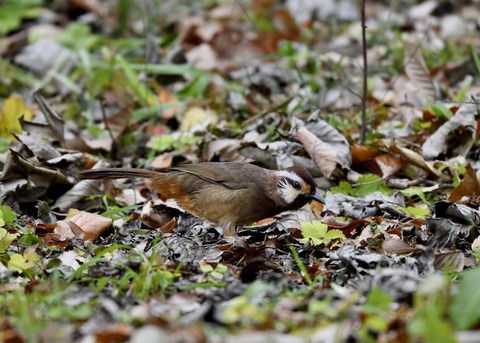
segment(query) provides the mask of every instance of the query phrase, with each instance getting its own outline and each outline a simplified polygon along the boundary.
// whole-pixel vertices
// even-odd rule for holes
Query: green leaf
[[[115,55],[115,61],[120,69],[122,70],[127,80],[126,86],[135,94],[140,103],[144,106],[151,106],[158,105],[158,100],[156,96],[145,84],[139,77],[129,62],[120,55]]]
[[[10,224],[14,224],[16,218],[16,214],[13,211],[10,206],[5,205],[1,205],[3,206],[0,206],[0,216],[4,221],[5,223]]]
[[[304,238],[299,240],[304,243],[310,241],[314,245],[319,245],[324,243],[324,239],[326,232],[327,234],[328,227],[327,225],[315,220],[310,223],[308,222],[301,222],[301,231]]]
[[[414,295],[414,306],[415,312],[408,326],[411,342],[439,342],[452,343],[456,342],[453,329],[451,323],[447,318],[447,309],[449,298],[448,282],[444,275],[436,274],[432,274],[421,283]]]
[[[224,273],[228,271],[228,267],[225,265],[220,263],[216,265],[215,271],[216,271],[223,274]]]
[[[362,313],[375,314],[379,312],[389,312],[392,301],[392,299],[390,295],[379,288],[375,287],[369,292],[367,296],[367,300],[362,308]]]
[[[178,92],[178,94],[184,97],[191,98],[196,98],[202,95],[205,91],[210,82],[210,79],[208,75],[204,73],[197,75],[190,84],[185,87],[185,88]]]
[[[432,109],[435,115],[439,118],[440,118],[443,116],[447,118],[447,119],[451,119],[452,118],[454,114],[452,112],[444,103],[445,102],[437,101],[433,104]]]
[[[213,271],[215,269],[209,264],[204,264],[200,265],[200,270],[205,273],[208,273]]]
[[[337,193],[355,196],[359,197],[363,197],[377,191],[383,193],[381,194],[389,195],[393,192],[387,185],[383,179],[376,175],[372,174],[364,174],[359,178],[357,183],[354,188],[350,183],[344,181],[340,182],[339,186],[333,187],[331,189],[332,193]]]
[[[371,194],[377,191],[381,193],[386,195],[390,195],[393,191],[386,185],[385,181],[378,176],[373,174],[363,174],[358,180],[357,184],[354,189],[354,194],[351,195],[362,197]]]
[[[176,143],[177,143],[177,139],[171,135],[165,134],[164,135],[160,135],[151,140],[149,144],[148,145],[150,149],[160,152],[167,151],[173,149]]]
[[[472,55],[473,56],[478,73],[480,76],[480,58],[476,51],[476,50],[473,44],[471,45]]]
[[[415,195],[419,197],[424,203],[428,203],[428,202],[421,187],[412,187],[406,189],[400,190],[401,193],[405,195],[410,196]]]
[[[21,273],[26,270],[31,268],[35,266],[37,262],[41,259],[40,255],[39,255],[35,253],[26,253],[23,255],[17,253],[10,256],[10,260],[8,262],[8,269],[14,269]]]
[[[400,207],[399,205],[398,209],[403,211],[409,213],[415,217],[424,217],[426,216],[431,212],[427,209],[418,208],[410,206],[406,207]]]
[[[478,286],[480,283],[480,268],[477,268],[463,272],[459,283],[457,292],[454,297],[449,312],[455,326],[457,330],[467,330],[472,329],[480,323],[480,289]]]
[[[417,342],[432,342],[453,343],[457,342],[454,336],[452,328],[443,316],[440,308],[435,304],[426,304],[426,305],[417,309],[413,318],[408,328],[410,335],[412,335],[412,341]]]
[[[38,17],[42,13],[41,8],[36,6],[41,5],[42,1],[40,0],[17,0],[15,1],[4,1],[0,3],[0,36],[4,35],[13,30],[18,28],[20,24],[23,19],[32,19]]]
[[[314,246],[324,244],[328,245],[331,242],[335,240],[344,240],[345,238],[344,234],[339,230],[328,230],[328,226],[319,221],[315,220],[310,223],[308,222],[301,222],[301,231],[304,238],[299,240],[304,243],[310,241]]]
[[[83,24],[74,22],[68,25],[60,37],[59,42],[64,45],[71,48],[76,51],[84,49],[84,50],[88,50],[99,44],[101,40],[99,36],[92,33],[90,26]]]
[[[338,240],[342,241],[346,239],[346,238],[342,231],[337,229],[328,230],[324,237],[325,244],[328,244],[333,241],[338,239]]]
[[[354,192],[354,190],[350,183],[346,181],[341,181],[338,186],[331,187],[330,190],[333,194],[339,194],[352,195]]]
[[[32,233],[28,233],[19,238],[18,243],[19,246],[24,247],[31,246],[37,244],[42,244],[43,242],[40,237]]]
[[[11,234],[6,230],[5,229],[0,227],[0,253],[2,253],[6,251],[10,246],[11,244],[18,235],[19,234]]]
[[[461,84],[461,86],[459,90],[455,96],[453,100],[456,101],[460,102],[461,101],[465,101],[466,96],[469,89],[471,88],[474,78],[470,76],[471,77],[466,77],[464,81]]]

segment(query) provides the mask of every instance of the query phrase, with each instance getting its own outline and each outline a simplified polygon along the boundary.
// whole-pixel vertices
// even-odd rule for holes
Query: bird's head
[[[325,200],[320,195],[316,193],[316,187],[314,179],[306,169],[302,167],[294,166],[277,172],[278,180],[277,185],[277,189],[281,199],[282,199],[286,206],[293,210],[301,207],[313,200],[325,204]]]

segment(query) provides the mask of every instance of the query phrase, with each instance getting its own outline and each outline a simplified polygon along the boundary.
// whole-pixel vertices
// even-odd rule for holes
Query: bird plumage
[[[293,167],[280,171],[269,170],[251,164],[238,162],[223,162],[219,163],[206,162],[202,163],[184,165],[161,171],[126,168],[109,168],[85,170],[78,174],[80,179],[113,179],[131,177],[149,178],[151,187],[165,197],[173,199],[182,207],[195,216],[204,218],[213,223],[223,227],[226,235],[234,234],[236,228],[270,217],[285,211],[298,209],[311,200],[324,201],[316,192],[315,182],[307,170],[300,167]]]

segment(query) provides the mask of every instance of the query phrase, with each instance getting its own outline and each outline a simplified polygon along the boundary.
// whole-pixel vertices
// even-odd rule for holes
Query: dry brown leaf
[[[397,172],[402,168],[402,164],[401,161],[393,156],[386,154],[375,157],[375,160],[382,174],[382,178],[387,178],[393,175]]]
[[[416,45],[412,43],[406,43],[405,46],[404,59],[405,71],[407,75],[423,93],[427,96],[430,101],[436,100],[436,90],[431,78],[423,56],[422,56],[419,45]]]
[[[448,199],[453,202],[460,201],[464,197],[468,197],[480,194],[480,185],[478,181],[476,173],[471,164],[467,164],[466,171],[464,177],[460,184],[453,190]]]
[[[49,105],[41,95],[36,91],[33,95],[34,99],[40,108],[51,128],[54,134],[56,139],[58,139],[60,143],[64,144],[65,140],[64,135],[64,128],[65,124],[63,120]]]
[[[217,55],[209,43],[203,43],[189,50],[185,55],[189,64],[190,64],[200,69],[207,70],[212,70],[216,68],[218,64],[217,59]]]
[[[228,21],[229,23],[236,22],[240,22],[246,19],[245,18],[241,9],[240,4],[234,3],[228,3],[220,4],[211,10],[209,12],[209,16],[214,19],[221,21]]]
[[[337,155],[335,150],[329,144],[324,142],[307,129],[304,127],[299,127],[297,130],[297,135],[300,142],[304,145],[305,149],[309,155],[314,161],[321,171],[323,175],[327,178],[331,176],[337,165]]]
[[[151,164],[151,167],[157,169],[163,169],[171,167],[173,160],[173,155],[169,153],[163,153],[154,158],[154,159]]]
[[[402,158],[406,161],[437,176],[442,177],[444,176],[437,170],[419,154],[414,151],[404,147],[402,147],[385,140],[384,143],[387,148],[394,153],[398,154]]]
[[[472,242],[471,247],[472,251],[476,253],[479,251],[480,245],[480,237],[478,237]]]
[[[425,159],[429,160],[437,158],[440,154],[445,154],[449,157],[456,156],[460,156],[465,157],[470,150],[475,140],[477,131],[477,117],[480,112],[480,96],[472,96],[471,100],[464,103],[450,120],[446,122],[433,134],[428,138],[422,146],[422,155]]]
[[[129,105],[122,108],[116,113],[112,116],[106,119],[105,123],[106,129],[110,132],[112,139],[116,140],[124,133],[128,126],[130,120],[132,116],[132,105]]]
[[[464,268],[465,258],[464,253],[460,250],[451,250],[453,251],[444,252],[435,254],[434,268],[437,270],[442,269],[452,272],[461,272]]]
[[[333,229],[337,229],[341,230],[344,234],[348,236],[354,231],[361,226],[366,223],[374,223],[379,224],[383,221],[383,217],[368,217],[363,219],[353,220],[349,222],[344,222],[340,221],[334,216],[326,215],[322,220],[322,222],[328,225],[329,230]]]
[[[103,232],[109,228],[112,223],[112,219],[96,214],[80,211],[78,214],[67,220],[63,220],[58,222],[54,232],[61,235],[60,240],[64,240],[71,239],[75,237],[79,238],[85,241],[95,241]]]
[[[401,240],[392,238],[393,239],[389,239],[382,242],[382,248],[385,253],[389,254],[404,255],[409,254],[415,251],[415,248],[413,247]]]
[[[374,159],[378,154],[370,148],[364,145],[354,144],[352,144],[350,148],[351,150],[352,160],[352,164],[357,164]]]
[[[168,89],[164,88],[159,88],[157,91],[157,97],[160,104],[165,105],[177,103],[179,101],[177,97],[171,93]],[[166,120],[169,119],[173,118],[177,112],[181,107],[181,105],[177,105],[179,106],[175,106],[164,109],[162,107],[161,114],[162,118]]]
[[[101,16],[106,14],[106,6],[103,1],[97,0],[72,0],[70,6],[75,9],[80,9],[85,11],[86,12],[92,12],[97,14]]]
[[[134,331],[134,329],[131,325],[119,323],[115,323],[111,324],[102,326],[97,330],[96,335],[96,342],[124,342],[128,340]]]
[[[243,162],[250,162],[254,160],[247,157],[240,153],[239,152],[241,145],[242,140],[225,138],[223,139],[215,139],[205,142],[202,153],[202,159],[206,161],[210,161],[217,156],[224,160],[230,161]]]

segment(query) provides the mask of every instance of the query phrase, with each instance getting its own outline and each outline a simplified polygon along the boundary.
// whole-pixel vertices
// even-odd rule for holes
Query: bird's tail
[[[89,179],[114,179],[135,177],[144,178],[150,178],[158,175],[162,173],[161,172],[149,170],[128,168],[99,168],[97,169],[93,169],[81,171],[77,174],[80,180]]]

